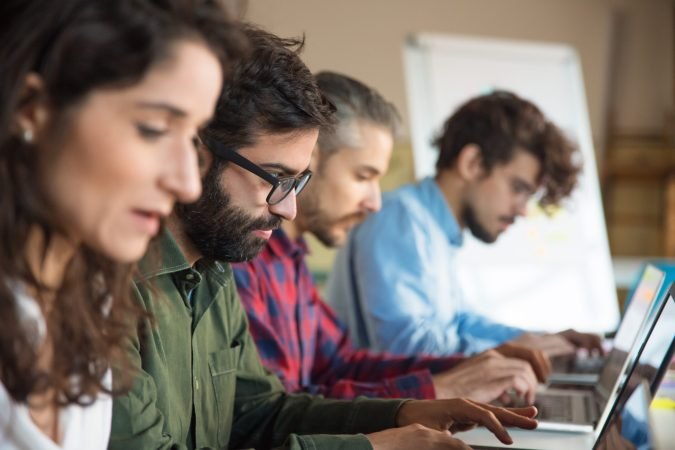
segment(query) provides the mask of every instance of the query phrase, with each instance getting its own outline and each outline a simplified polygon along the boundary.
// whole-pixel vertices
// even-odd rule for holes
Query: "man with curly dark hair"
[[[462,245],[462,232],[467,229],[482,242],[492,243],[519,217],[525,214],[528,201],[538,191],[541,195],[539,202],[544,209],[556,205],[573,191],[580,171],[578,150],[553,123],[547,120],[535,105],[509,92],[498,91],[469,100],[449,117],[435,143],[439,150],[436,175],[386,194],[381,211],[372,215],[353,232],[342,253],[338,256],[328,288],[327,296],[343,320],[347,322],[358,346],[405,355],[424,353],[440,356],[460,352],[470,355],[510,341],[547,352],[550,356],[574,351],[577,346],[600,350],[600,337],[568,330],[557,334],[537,335],[492,321],[466,307],[458,281],[456,255]]]
[[[282,39],[250,26],[245,31],[252,48],[250,58],[234,67],[224,86],[213,120],[202,133],[198,152],[204,171],[202,196],[196,203],[179,207],[167,223],[169,231],[161,237],[161,261],[146,260],[135,286],[142,306],[154,316],[154,323],[148,323],[149,333],[137,336],[129,345],[131,361],[139,373],[131,393],[115,400],[110,448],[129,449],[283,448],[405,450],[426,441],[428,448],[463,449],[467,446],[448,434],[477,424],[486,426],[504,442],[511,442],[504,426],[536,428],[535,407],[506,409],[459,399],[418,401],[357,399],[352,401],[331,400],[309,395],[289,395],[277,377],[263,368],[237,293],[229,262],[249,260],[259,252],[283,219],[292,220],[296,213],[296,198],[312,175],[308,169],[319,132],[333,121],[333,106],[325,100],[312,75],[297,54],[303,41]]]

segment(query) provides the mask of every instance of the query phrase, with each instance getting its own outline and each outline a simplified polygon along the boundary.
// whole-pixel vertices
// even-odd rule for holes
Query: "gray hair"
[[[386,128],[395,137],[399,134],[401,119],[394,105],[386,100],[376,91],[363,83],[345,75],[324,71],[315,75],[317,84],[325,97],[335,106],[336,110],[335,118],[337,122],[334,127],[321,129],[319,134],[318,145],[322,154],[328,155],[342,148],[358,148],[362,145],[360,132],[357,126],[358,122],[363,121]]]

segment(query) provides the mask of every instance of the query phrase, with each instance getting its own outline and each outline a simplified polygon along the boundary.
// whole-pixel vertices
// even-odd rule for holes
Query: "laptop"
[[[665,273],[652,265],[647,265],[641,275],[637,286],[630,298],[619,327],[615,333],[613,345],[627,352],[635,341],[640,330],[641,325],[649,311],[650,306],[660,291],[665,278]],[[597,383],[599,375],[608,359],[600,355],[590,355],[580,352],[575,354],[558,356],[551,358],[552,368],[552,373],[548,380],[549,384],[560,384],[564,383],[579,384],[592,384]]]
[[[623,391],[619,393],[617,400],[617,410],[626,410],[634,416],[639,418],[640,412],[635,402],[631,400],[635,390],[642,384],[646,384],[649,395],[654,396],[667,372],[675,353],[675,331],[672,327],[672,321],[675,317],[675,283],[673,283],[664,303],[658,313],[654,326],[649,330],[635,366],[628,377],[628,382],[624,384]],[[604,430],[600,429],[600,435]],[[605,423],[605,427],[609,424]]]
[[[633,428],[633,432],[637,428],[644,438],[645,442],[641,442],[641,448],[645,447],[654,450],[656,440],[655,435],[651,421],[651,416],[649,408],[652,400],[652,394],[650,389],[650,385],[647,380],[642,379],[630,396],[624,408],[617,408],[608,422],[607,426],[599,436],[593,447],[593,450],[604,449],[612,450],[611,445],[608,441],[611,428],[621,416],[624,409],[631,408],[631,422],[624,420],[623,426]]]
[[[598,424],[604,424],[608,416],[628,382],[628,376],[636,366],[640,355],[665,306],[671,299],[670,294],[661,296],[653,296],[632,345],[625,349],[625,343],[618,341],[607,357],[597,383],[591,386],[576,386],[572,388],[558,387],[545,387],[538,392],[535,404],[539,410],[539,429],[559,431],[582,432],[595,431]]]
[[[656,305],[657,309],[648,317],[653,319],[645,331],[643,339],[635,343],[631,351],[633,363],[626,368],[624,380],[630,379],[639,380],[636,384],[636,388],[627,397],[628,384],[624,382],[619,384],[620,388],[615,390],[608,401],[608,406],[598,420],[597,425],[593,431],[593,439],[592,446],[594,450],[599,448],[608,435],[610,427],[624,411],[628,411],[637,420],[646,424],[638,424],[645,427],[645,432],[649,433],[649,439],[653,440],[653,436],[650,417],[647,411],[652,397],[658,388],[671,362],[675,349],[675,335],[670,323],[667,318],[675,313],[675,282],[670,286],[670,292]],[[638,372],[638,366],[650,365],[659,357],[658,368],[650,372],[651,376],[645,378],[640,376]],[[509,448],[515,450],[524,450],[508,446],[488,446],[470,445],[474,450],[492,450],[500,448]],[[644,351],[650,347],[657,348],[657,354],[651,356]],[[530,447],[530,450],[538,450],[543,447]],[[541,421],[538,430],[544,430]],[[620,401],[625,397],[628,401]]]

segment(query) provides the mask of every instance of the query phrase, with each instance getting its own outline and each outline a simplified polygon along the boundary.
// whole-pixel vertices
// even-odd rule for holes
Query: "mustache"
[[[249,226],[249,231],[258,230],[272,230],[276,229],[280,227],[282,222],[282,217],[275,215],[270,216],[272,217],[265,217],[259,218],[253,221]]]

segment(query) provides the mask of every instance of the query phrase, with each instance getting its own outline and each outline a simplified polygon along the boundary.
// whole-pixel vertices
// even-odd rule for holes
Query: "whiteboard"
[[[555,331],[567,328],[601,332],[615,329],[619,319],[619,313],[582,77],[578,56],[570,46],[554,44],[431,34],[417,34],[409,38],[404,47],[404,61],[416,178],[434,174],[437,151],[431,144],[446,118],[468,99],[498,89],[509,90],[534,103],[580,147],[584,167],[578,187],[567,202],[552,217],[546,216],[531,200],[526,218],[521,218],[493,244],[484,244],[466,233],[464,246],[459,254],[460,279],[464,289],[468,306],[500,322],[533,330]]]

